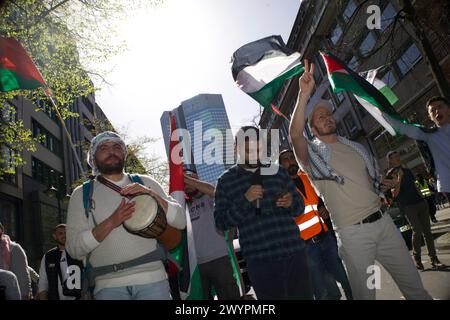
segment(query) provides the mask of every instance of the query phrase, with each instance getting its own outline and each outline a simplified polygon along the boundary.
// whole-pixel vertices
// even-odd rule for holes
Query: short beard
[[[321,131],[320,129],[314,126],[314,127],[317,132],[319,136],[324,136],[333,135],[337,133],[337,129],[335,126],[334,130],[331,130],[328,132]]]
[[[287,172],[288,170],[288,172],[290,176],[294,176],[297,175],[299,168],[299,166],[295,164],[293,164],[289,166]]]
[[[96,162],[96,164],[98,171],[102,174],[110,175],[113,174],[119,174],[123,172],[124,166],[124,159],[120,159],[116,157],[119,161],[115,164],[111,165],[103,163],[100,163]],[[106,161],[110,158],[108,158],[104,160]]]

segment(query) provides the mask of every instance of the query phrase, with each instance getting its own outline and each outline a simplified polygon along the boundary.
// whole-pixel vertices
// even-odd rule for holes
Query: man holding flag
[[[391,275],[406,299],[432,299],[424,288],[420,277],[414,265],[404,241],[390,217],[380,210],[382,193],[376,161],[362,145],[337,135],[336,123],[332,115],[332,108],[328,101],[319,101],[313,108],[307,119],[305,114],[308,101],[315,84],[313,75],[314,65],[309,68],[309,62],[305,60],[305,71],[299,81],[300,90],[289,130],[297,160],[307,173],[324,200],[325,204],[331,215],[341,241],[341,252],[348,271],[348,276],[355,299],[375,299],[376,285],[369,280],[375,271],[375,260],[381,263]],[[315,137],[310,141],[305,138],[303,134],[307,120]]]
[[[233,268],[231,263],[224,232],[216,229],[214,221],[214,196],[215,190],[214,186],[206,182],[200,180],[196,172],[191,170],[186,170],[185,177],[185,190],[187,197],[187,203],[193,230],[197,259],[202,285],[204,298],[209,299],[212,287],[216,292],[219,300],[236,300],[240,298],[240,293],[233,275]]]
[[[398,133],[406,135],[411,138],[426,142],[432,154],[436,171],[438,186],[438,191],[442,192],[448,196],[450,192],[450,148],[448,142],[450,139],[450,125],[449,127],[450,103],[445,97],[433,97],[427,101],[426,106],[429,117],[435,124],[437,129],[427,129],[415,124],[411,124],[406,120],[401,118],[392,106],[399,100],[389,87],[380,80],[376,78],[377,69],[368,71],[366,80],[352,70],[336,57],[329,53],[321,53],[326,66],[329,80],[334,92],[346,91],[352,92],[360,104],[393,136]]]
[[[439,97],[435,96],[428,100],[425,107],[426,107],[429,118],[433,121],[437,129],[429,132],[423,130],[410,124],[406,124],[388,115],[385,116],[389,123],[399,132],[413,139],[424,141],[428,144],[434,161],[436,172],[438,193],[439,192],[446,194],[447,198],[450,199],[450,118],[450,102],[443,97]]]

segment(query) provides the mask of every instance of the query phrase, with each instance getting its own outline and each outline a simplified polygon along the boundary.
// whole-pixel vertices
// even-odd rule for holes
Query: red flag
[[[47,94],[51,95],[51,92],[35,65],[25,50],[17,40],[13,38],[8,38],[0,37],[0,91],[5,92],[13,90],[22,89],[28,90],[42,87],[46,88]]]
[[[183,199],[184,199],[184,173],[181,155],[179,151],[177,155],[176,149],[179,143],[179,139],[175,140],[171,140],[176,129],[176,121],[172,112],[170,118],[171,123],[170,128],[171,132],[170,136],[169,149],[169,168],[170,172],[169,187],[169,193],[176,198],[181,205],[184,206],[184,200],[179,199],[179,194],[181,191]]]

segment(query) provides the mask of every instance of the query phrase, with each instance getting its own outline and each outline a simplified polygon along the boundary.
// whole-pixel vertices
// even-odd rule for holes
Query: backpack
[[[88,219],[89,218],[89,214],[93,208],[92,204],[93,186],[94,182],[94,178],[91,178],[83,183],[83,205],[85,212],[86,218]],[[137,183],[144,185],[144,183],[140,176],[136,174],[128,174],[128,176],[132,182]],[[95,220],[94,218],[94,223],[96,224]]]
[[[94,183],[95,177],[91,177],[90,179],[84,182],[82,187],[83,195],[83,205],[86,217],[88,220],[91,210],[95,209],[92,199],[94,187]],[[92,278],[92,266],[89,262],[90,255],[89,253],[86,259],[86,264],[84,270],[82,274],[82,291],[84,295],[89,295],[93,298],[93,294],[95,285],[95,279]],[[138,183],[144,185],[142,179],[136,174],[128,174],[128,176],[132,182]],[[96,222],[94,217],[92,216],[95,226],[97,226],[97,222]]]
[[[90,254],[87,255],[86,261],[86,265],[82,274],[82,293],[85,295],[89,295],[93,298],[93,294],[95,285],[95,280],[92,276],[92,266],[89,262]],[[95,177],[93,177],[88,180],[84,182],[82,187],[83,195],[83,205],[85,212],[86,218],[88,219],[91,212],[95,207],[92,200],[94,181]],[[174,258],[166,251],[167,260],[163,262],[165,266],[167,273],[171,269],[175,268],[178,271],[180,267]],[[132,182],[137,183],[144,185],[144,183],[140,176],[136,174],[128,174],[128,176]],[[92,215],[93,220],[95,227],[97,224],[94,217]]]

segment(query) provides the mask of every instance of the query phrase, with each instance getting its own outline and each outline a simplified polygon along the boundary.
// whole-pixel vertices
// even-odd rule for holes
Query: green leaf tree
[[[139,1],[111,0],[8,0],[0,2],[0,36],[16,38],[30,55],[51,89],[58,108],[64,118],[78,115],[70,111],[70,107],[77,98],[84,97],[94,93],[96,88],[92,79],[101,84],[106,81],[107,70],[101,67],[104,62],[126,49],[125,42],[116,36],[116,27],[119,21],[141,8],[159,5],[163,0]],[[15,168],[24,164],[21,154],[22,150],[34,151],[38,139],[33,138],[31,131],[23,126],[23,122],[14,114],[13,104],[16,96],[22,96],[32,101],[46,98],[42,90],[27,91],[17,90],[0,94],[0,113],[1,117],[0,142],[0,181],[9,173],[14,173]]]

